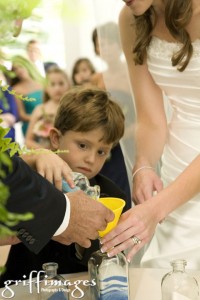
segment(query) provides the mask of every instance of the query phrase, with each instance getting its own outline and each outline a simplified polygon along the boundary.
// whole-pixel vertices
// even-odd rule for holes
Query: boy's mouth
[[[84,167],[78,167],[78,169],[85,173],[90,173],[93,171],[91,169]]]

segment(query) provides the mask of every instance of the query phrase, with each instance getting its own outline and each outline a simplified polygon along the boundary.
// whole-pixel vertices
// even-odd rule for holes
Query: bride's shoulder
[[[193,3],[193,14],[198,14],[199,16],[200,12],[200,1],[198,0],[194,0],[192,1]]]
[[[119,22],[129,22],[134,23],[135,18],[134,17],[133,13],[130,8],[129,8],[125,5],[121,10],[119,14]]]

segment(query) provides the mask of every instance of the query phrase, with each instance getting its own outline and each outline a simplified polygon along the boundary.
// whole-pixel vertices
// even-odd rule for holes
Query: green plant
[[[22,221],[27,220],[33,217],[33,215],[29,213],[21,215],[22,214],[17,214],[8,212],[5,208],[6,201],[9,196],[9,189],[3,182],[3,180],[6,176],[6,174],[3,168],[2,169],[3,165],[7,167],[10,173],[12,170],[12,164],[10,158],[11,155],[11,157],[18,152],[20,154],[26,150],[24,148],[24,150],[20,148],[18,144],[15,142],[11,142],[11,138],[7,138],[4,136],[8,133],[9,129],[8,128],[4,128],[0,125],[0,222],[4,223],[0,225],[0,236],[12,235],[13,233],[10,229],[5,226],[12,226],[16,225],[18,221]],[[10,156],[6,153],[6,151],[10,151],[9,152]],[[1,118],[0,120],[0,124],[2,122]]]
[[[18,144],[14,142],[11,142],[11,139],[5,137],[9,130],[8,128],[3,128],[1,125],[2,120],[0,118],[0,238],[6,238],[4,237],[15,235],[16,233],[9,228],[15,225],[20,221],[25,221],[30,219],[34,216],[30,213],[22,214],[18,214],[7,211],[6,207],[5,206],[10,193],[9,194],[9,190],[8,186],[3,183],[3,179],[7,176],[3,168],[3,165],[7,167],[10,173],[12,170],[12,163],[10,157],[11,156],[15,154],[17,152],[21,153],[23,150],[19,148]],[[4,268],[0,268],[0,272],[1,272],[5,269]],[[10,156],[5,152],[9,150]]]
[[[11,0],[7,1],[3,0],[0,0],[0,41],[1,45],[6,44],[11,41],[16,32],[16,21],[24,19],[30,16],[33,9],[35,7],[39,4],[40,0]]]
[[[12,170],[12,162],[10,158],[11,157],[18,152],[20,154],[25,150],[20,148],[17,143],[11,141],[11,139],[5,137],[9,130],[8,128],[4,128],[1,126],[2,120],[0,117],[0,239],[15,234],[10,228],[16,224],[20,221],[24,221],[29,219],[34,216],[30,213],[22,214],[18,214],[7,211],[6,206],[6,202],[9,196],[9,188],[5,185],[3,181],[6,176],[6,172],[4,171],[3,166],[6,166],[10,173]],[[11,41],[13,37],[19,29],[17,21],[22,20],[29,17],[34,7],[35,7],[39,4],[40,0],[6,0],[0,0],[0,45],[6,44]],[[5,71],[5,67],[1,65],[0,69]]]

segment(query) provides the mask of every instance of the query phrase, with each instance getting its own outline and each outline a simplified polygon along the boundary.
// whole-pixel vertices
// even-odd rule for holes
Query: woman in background
[[[17,103],[19,114],[19,118],[22,122],[22,131],[24,136],[25,136],[31,116],[30,116],[33,110],[37,105],[42,103],[43,91],[43,85],[44,80],[39,73],[34,65],[28,60],[22,56],[17,55],[12,58],[12,70],[16,76],[10,80],[10,85],[17,95],[19,95],[15,97]],[[24,101],[18,97],[22,95],[24,98],[28,98],[28,100]]]

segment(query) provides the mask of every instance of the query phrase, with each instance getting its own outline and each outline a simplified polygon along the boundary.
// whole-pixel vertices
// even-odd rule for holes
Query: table
[[[156,300],[161,300],[161,291],[160,286],[163,275],[167,273],[171,269],[151,269],[139,268],[129,267],[130,289],[130,300],[147,300],[151,299]],[[23,287],[22,285],[16,286],[11,285],[11,287],[15,294],[15,296],[11,299],[18,300],[37,300],[37,294],[30,294],[28,286]],[[70,280],[70,282],[74,282],[76,280],[84,280],[88,279],[87,273],[78,273],[74,274],[63,275],[65,278]],[[187,271],[196,277],[200,287],[200,271]],[[85,296],[80,299],[89,300],[87,292],[87,287],[85,291]],[[4,289],[0,289],[0,300],[5,300],[6,298],[1,296]],[[70,297],[70,300],[74,300],[76,298]],[[34,291],[35,293],[35,288]]]

